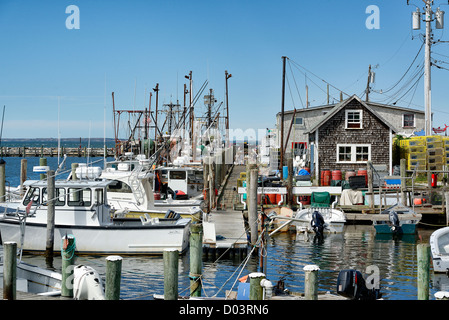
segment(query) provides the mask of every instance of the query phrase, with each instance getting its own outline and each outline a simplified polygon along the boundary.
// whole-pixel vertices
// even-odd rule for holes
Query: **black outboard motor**
[[[373,300],[381,298],[380,289],[368,289],[366,285],[365,281],[361,272],[353,269],[349,269],[340,271],[337,281],[337,293],[347,298],[354,300]]]
[[[314,211],[312,215],[311,225],[313,229],[317,236],[323,236],[324,226],[324,221],[323,217],[318,211]]]
[[[389,220],[391,225],[391,229],[393,233],[394,233],[398,232],[400,228],[399,219],[397,212],[393,210],[392,209],[389,213]]]

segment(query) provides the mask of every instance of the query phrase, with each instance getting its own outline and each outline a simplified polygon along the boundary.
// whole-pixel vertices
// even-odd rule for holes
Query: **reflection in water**
[[[416,279],[416,246],[419,240],[418,236],[404,236],[397,238],[387,235],[377,236],[372,226],[347,225],[343,234],[326,235],[322,241],[318,241],[311,235],[285,233],[276,235],[268,240],[267,277],[275,284],[279,279],[284,279],[286,288],[295,292],[304,292],[304,265],[315,264],[320,267],[318,288],[322,292],[336,293],[336,283],[339,271],[345,269],[357,269],[365,275],[368,266],[375,265],[379,268],[381,291],[385,300],[415,300],[417,296]],[[153,294],[163,294],[163,257],[124,257],[122,266],[121,299],[150,299]],[[212,296],[223,286],[218,296],[225,297],[225,291],[232,287],[240,271],[236,270],[243,261],[228,259],[215,263],[208,261],[203,262],[204,288],[203,296]],[[189,295],[189,253],[180,258],[179,269],[179,295],[184,296]],[[105,257],[78,257],[76,263],[88,265],[96,269],[104,279],[105,272]],[[449,289],[449,281],[446,275],[434,275],[431,269],[431,300],[435,292]],[[25,255],[24,261],[45,268],[45,257]],[[258,259],[253,256],[248,263],[240,276],[257,271]],[[432,230],[420,230],[418,235],[427,243]],[[54,266],[59,272],[61,267],[60,257],[55,257]]]

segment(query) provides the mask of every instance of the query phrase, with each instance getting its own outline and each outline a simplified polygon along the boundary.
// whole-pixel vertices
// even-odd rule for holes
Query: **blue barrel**
[[[285,180],[288,176],[288,166],[283,166],[283,177]]]

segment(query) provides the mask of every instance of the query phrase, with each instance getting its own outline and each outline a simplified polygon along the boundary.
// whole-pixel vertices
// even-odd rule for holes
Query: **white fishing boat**
[[[205,203],[201,200],[176,200],[170,197],[163,200],[154,200],[153,186],[154,174],[149,167],[149,160],[140,155],[135,158],[129,153],[124,160],[120,160],[108,162],[104,170],[99,167],[91,167],[81,163],[75,172],[77,179],[86,180],[101,180],[112,181],[107,187],[108,195],[108,203],[111,207],[116,217],[130,217],[138,218],[146,213],[153,218],[163,218],[166,214],[168,210],[174,210],[184,218],[200,219],[202,214],[202,207]],[[72,173],[68,176],[68,180],[72,178]]]
[[[172,219],[152,218],[147,215],[143,215],[138,219],[115,218],[113,212],[108,204],[108,187],[113,181],[75,180],[55,180],[55,226],[54,233],[56,239],[60,239],[67,234],[72,234],[76,239],[76,249],[79,254],[162,254],[165,248],[174,248],[182,252],[187,250],[190,220],[175,214]],[[45,251],[47,227],[47,180],[29,180],[24,184],[27,188],[27,192],[21,201],[0,203],[0,229],[3,241],[14,241],[21,244],[24,251],[39,252]],[[54,251],[61,251],[61,241],[54,241]],[[25,231],[22,238],[21,229]]]
[[[442,272],[449,273],[449,227],[445,227],[437,230],[432,233],[429,240],[430,245],[433,264],[434,272]]]
[[[329,192],[313,192],[311,196],[311,206],[307,208],[303,208],[301,203],[299,203],[300,207],[295,214],[295,223],[297,232],[314,232],[318,234],[329,233],[342,233],[346,222],[346,218],[344,212],[336,208],[335,206],[337,202],[330,204],[330,196]]]

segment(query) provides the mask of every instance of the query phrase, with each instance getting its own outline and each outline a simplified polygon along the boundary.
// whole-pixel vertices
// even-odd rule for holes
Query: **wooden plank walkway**
[[[235,211],[231,209],[229,210],[212,210],[208,221],[213,223],[215,227],[216,241],[214,242],[203,242],[203,248],[212,249],[217,249],[221,252],[230,249],[235,254],[237,250],[241,255],[243,250],[246,253],[248,242],[245,230],[243,216],[241,211]]]

